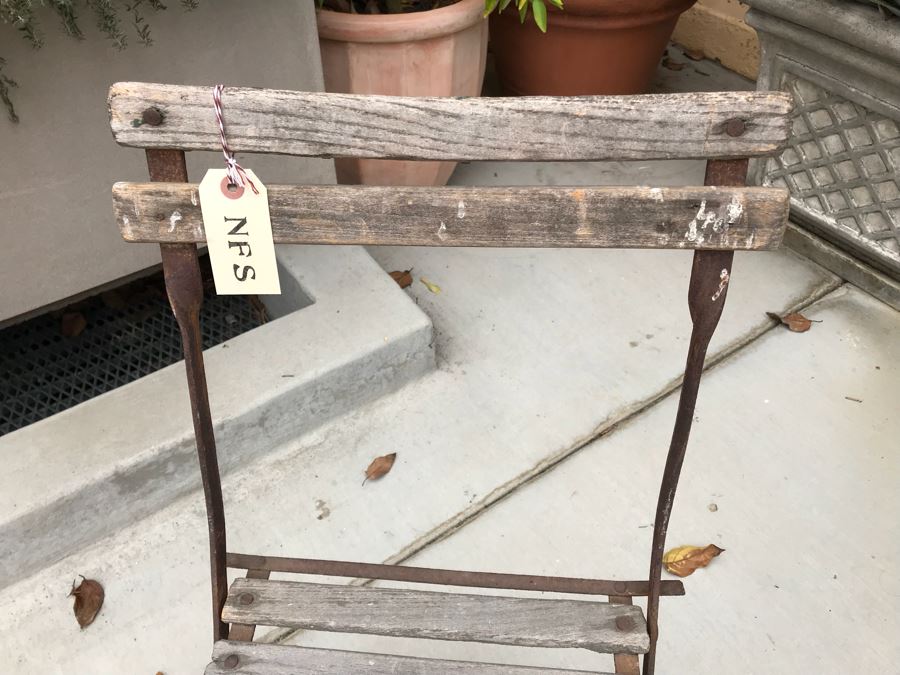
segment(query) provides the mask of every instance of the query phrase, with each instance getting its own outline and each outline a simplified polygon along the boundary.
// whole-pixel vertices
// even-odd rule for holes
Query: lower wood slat
[[[581,600],[446,593],[408,589],[379,588],[239,578],[232,583],[222,615],[225,622],[300,628],[312,630],[478,642],[538,647],[583,648],[604,653],[645,653],[650,646],[645,620],[639,607]]]
[[[354,675],[364,673],[368,675],[596,675],[606,675],[595,671],[579,671],[434,659],[321,649],[272,644],[219,641],[214,645],[213,660],[205,670],[205,675]]]
[[[779,247],[787,220],[789,203],[787,190],[767,187],[447,187],[305,186],[273,185],[267,187],[273,235],[276,243],[445,246],[526,247],[585,247],[761,250]],[[123,237],[130,242],[199,243],[207,240],[196,185],[183,183],[117,183],[113,188],[114,212]]]

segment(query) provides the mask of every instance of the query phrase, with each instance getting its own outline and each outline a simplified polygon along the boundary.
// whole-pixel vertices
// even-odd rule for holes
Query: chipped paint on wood
[[[168,230],[169,232],[173,232],[176,227],[178,222],[182,220],[182,215],[179,210],[175,210],[171,215],[169,219],[170,224]]]

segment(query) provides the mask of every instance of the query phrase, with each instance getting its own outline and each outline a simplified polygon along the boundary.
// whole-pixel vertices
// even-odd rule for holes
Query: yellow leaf
[[[441,293],[441,287],[429,281],[423,277],[421,277],[420,280],[428,289],[431,292],[437,294]]]
[[[725,550],[715,545],[711,544],[705,547],[693,546],[685,546],[677,547],[666,552],[663,558],[663,562],[667,571],[680,577],[686,577],[693,573],[696,569],[707,566],[711,561]]]

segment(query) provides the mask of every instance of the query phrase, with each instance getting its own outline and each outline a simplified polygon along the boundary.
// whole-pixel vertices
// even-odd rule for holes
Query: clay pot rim
[[[548,34],[552,31],[554,25],[563,28],[577,28],[591,30],[615,30],[626,29],[665,21],[681,14],[695,4],[697,0],[663,0],[653,9],[649,11],[638,3],[623,3],[618,0],[611,2],[607,0],[567,0],[563,11],[551,6],[548,30]],[[514,20],[519,23],[518,13],[507,11],[501,14],[495,12],[491,17],[500,20]]]
[[[435,38],[459,32],[474,25],[483,18],[484,0],[461,0],[451,5],[423,12],[383,15],[352,14],[322,9],[316,11],[319,39],[365,43],[402,43]]]

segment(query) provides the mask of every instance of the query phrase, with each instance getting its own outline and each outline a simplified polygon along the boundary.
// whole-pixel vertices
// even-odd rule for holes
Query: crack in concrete
[[[429,547],[446,539],[511,496],[520,488],[529,484],[560,465],[599,439],[614,432],[643,413],[649,410],[680,388],[683,376],[679,375],[653,394],[613,413],[586,435],[577,440],[571,445],[546,457],[542,461],[494,489],[481,500],[446,520],[403,548],[397,553],[384,560],[384,564],[400,564]],[[777,321],[769,320],[752,328],[745,334],[723,346],[718,352],[708,357],[704,366],[704,374],[723,363],[780,325]],[[823,299],[844,286],[846,282],[836,277],[832,277],[817,286],[803,299],[787,307],[783,313],[798,312]],[[303,633],[305,629],[276,629],[259,638],[261,642],[283,643]],[[352,579],[350,585],[367,585],[372,583],[372,579]]]

